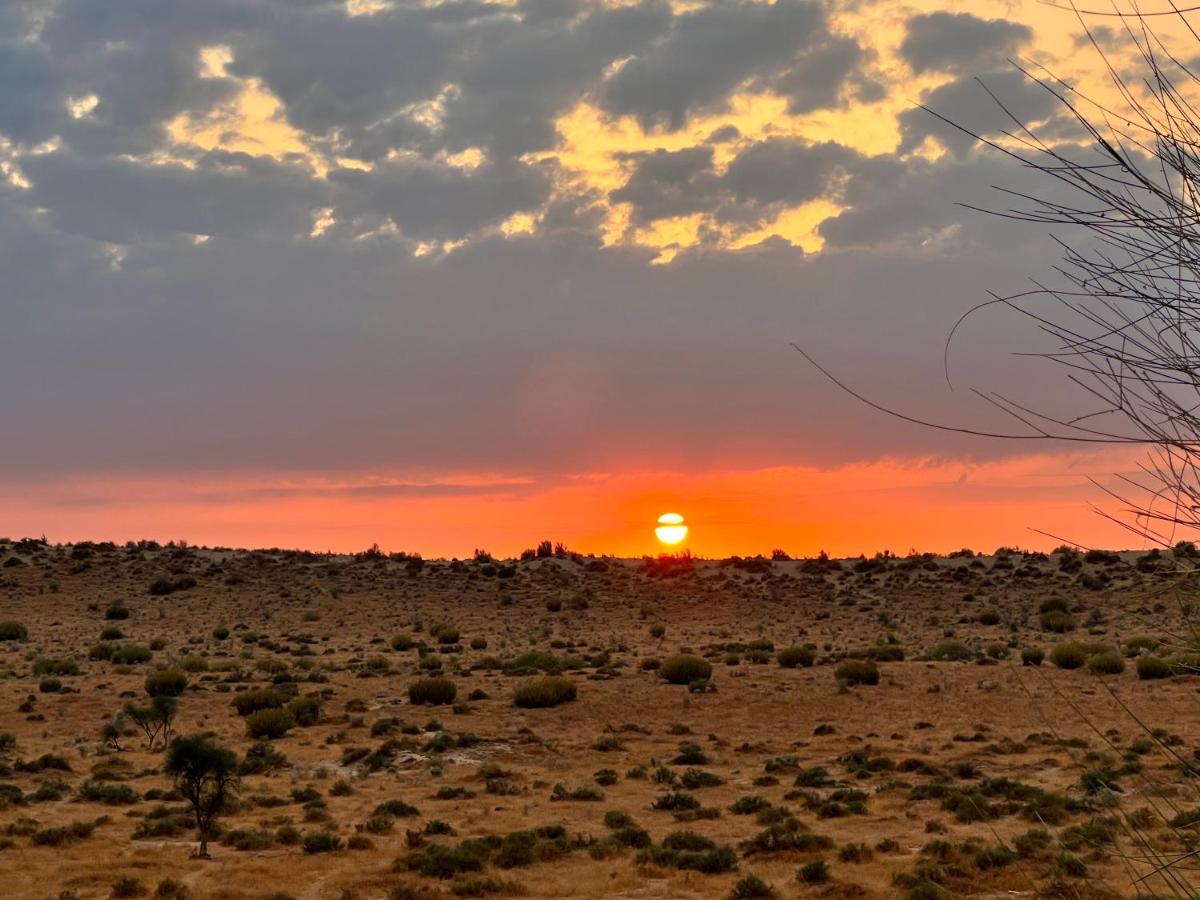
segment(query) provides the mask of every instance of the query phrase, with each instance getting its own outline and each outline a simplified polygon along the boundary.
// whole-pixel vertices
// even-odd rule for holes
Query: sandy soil
[[[647,561],[579,558],[417,563],[401,559],[179,548],[63,547],[0,542],[0,620],[21,623],[28,637],[0,642],[0,740],[0,896],[16,898],[170,896],[205,898],[400,898],[521,894],[533,897],[726,897],[751,873],[780,897],[1175,896],[1162,878],[1134,883],[1134,877],[1191,845],[1186,813],[1200,806],[1188,764],[1200,742],[1197,678],[1184,669],[1189,558],[1128,553],[1088,562],[1061,554],[833,561]],[[321,699],[320,721],[270,742],[287,763],[242,778],[239,803],[220,819],[227,838],[213,842],[211,861],[192,859],[196,836],[141,733],[125,722],[120,752],[105,744],[100,730],[127,701],[144,702],[147,673],[179,665],[188,670],[175,733],[209,731],[242,756],[254,742],[231,702],[237,692],[266,686]],[[430,849],[543,826],[563,826],[529,842],[531,857],[507,856],[492,848],[449,879],[420,873]],[[553,655],[578,697],[554,708],[518,708],[513,690],[538,672],[512,673],[514,660],[531,650]],[[1112,645],[1126,666],[1116,675],[1021,664],[1021,650],[1067,642]],[[667,683],[653,665],[683,651],[712,663],[711,690]],[[1176,663],[1177,677],[1141,681],[1128,641],[1142,636],[1169,643],[1152,654]],[[438,667],[458,688],[454,706],[414,706],[407,688]],[[846,686],[836,675],[839,663],[878,655],[879,684]],[[154,647],[150,662],[114,663],[96,645]],[[782,667],[776,652],[805,643],[816,649],[812,666]],[[1038,608],[1058,598],[1068,610],[1063,633],[1046,629]],[[672,791],[693,798],[700,811],[654,809]],[[328,830],[342,846],[326,851],[294,842]],[[614,830],[604,819],[623,811],[646,833]],[[806,884],[798,873],[814,860],[825,860],[824,880]],[[416,808],[407,815],[375,814],[380,804],[398,799]],[[958,642],[963,661],[927,658],[949,641]],[[663,839],[685,829],[733,852],[676,836],[664,852]],[[65,838],[53,829],[75,823],[88,835]],[[163,578],[178,590],[156,597],[149,587]],[[48,675],[64,661],[74,661],[79,674]],[[395,635],[410,635],[417,647],[393,650]]]

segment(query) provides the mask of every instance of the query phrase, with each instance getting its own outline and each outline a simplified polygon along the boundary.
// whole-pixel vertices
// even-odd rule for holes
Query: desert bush
[[[1064,610],[1052,609],[1041,614],[1038,620],[1042,631],[1057,633],[1065,633],[1075,629],[1076,625],[1074,617]]]
[[[295,698],[284,708],[291,714],[296,725],[302,727],[309,727],[319,722],[321,711],[321,701],[319,697],[312,695]]]
[[[68,825],[44,828],[36,831],[30,835],[31,843],[35,846],[50,846],[55,847],[62,846],[86,839],[93,833],[95,826],[92,822],[76,821]]]
[[[28,640],[28,632],[26,626],[16,621],[8,620],[0,621],[0,641],[24,641]]]
[[[305,833],[301,841],[301,846],[305,854],[315,854],[338,851],[342,846],[342,841],[337,835],[329,831],[316,831]]]
[[[105,612],[104,616],[106,620],[115,621],[119,621],[128,619],[130,615],[129,609],[120,601],[116,601],[108,606]]]
[[[1086,646],[1076,642],[1065,642],[1057,645],[1052,649],[1049,658],[1051,663],[1060,668],[1070,670],[1081,668],[1086,664],[1089,654]]]
[[[296,724],[292,715],[287,709],[277,707],[257,710],[245,717],[247,735],[252,738],[272,740],[283,737]]]
[[[899,662],[905,660],[905,653],[902,647],[894,643],[879,643],[869,648],[866,652],[867,659],[877,662]]]
[[[805,863],[797,870],[797,880],[804,884],[820,884],[828,881],[829,877],[829,869],[827,864],[824,860],[816,859]]]
[[[120,640],[124,638],[124,634],[120,628],[116,626],[108,626],[103,628],[100,634],[100,640],[105,641]]]
[[[88,659],[92,661],[105,661],[110,660],[117,648],[111,644],[105,643],[99,643],[91,647],[88,652]]]
[[[62,681],[56,677],[48,677],[40,680],[38,686],[39,693],[57,693],[62,691],[63,687]]]
[[[777,662],[782,668],[810,667],[814,664],[817,656],[815,648],[807,645],[803,646],[794,645],[777,651]]]
[[[994,626],[1000,624],[1000,615],[998,611],[994,609],[986,609],[981,612],[978,617],[979,623],[986,626]]]
[[[131,898],[138,897],[145,893],[145,889],[137,878],[133,876],[125,875],[117,878],[113,883],[111,896],[114,898]]]
[[[768,900],[773,896],[773,892],[767,883],[757,876],[752,874],[748,874],[737,881],[730,894],[730,900]]]
[[[164,878],[158,884],[154,893],[155,900],[186,900],[189,896],[189,891],[186,885],[179,881],[169,878]]]
[[[514,705],[524,708],[544,708],[556,706],[574,700],[577,693],[575,683],[570,679],[560,676],[542,676],[522,683],[514,690]]]
[[[32,674],[39,676],[74,676],[79,674],[79,665],[73,660],[67,659],[39,658],[32,663]]]
[[[133,665],[148,662],[152,657],[151,651],[147,648],[131,644],[126,644],[113,650],[109,658],[114,665]]]
[[[1134,657],[1144,652],[1148,653],[1156,650],[1161,646],[1161,642],[1155,638],[1147,636],[1138,636],[1128,640],[1125,644],[1124,649],[1125,656]]]
[[[418,646],[417,640],[411,635],[407,633],[401,633],[396,635],[392,638],[390,643],[393,650],[400,652],[406,652]]]
[[[285,767],[289,764],[286,756],[275,748],[267,741],[257,741],[248,748],[238,770],[239,775],[249,775],[266,774]]]
[[[106,805],[129,805],[139,802],[140,798],[136,791],[127,785],[102,782],[92,778],[87,778],[77,788],[78,798],[84,801],[100,803]]]
[[[683,811],[699,809],[700,803],[698,799],[690,794],[674,791],[670,791],[657,797],[651,804],[653,809],[661,811]]]
[[[162,669],[151,673],[145,680],[144,687],[147,694],[152,697],[157,696],[165,696],[176,697],[183,693],[189,683],[186,675],[181,669]]]
[[[385,801],[377,805],[372,812],[372,817],[406,818],[420,815],[419,809],[399,799]]]
[[[1022,650],[1021,654],[1022,664],[1026,666],[1040,666],[1045,658],[1045,651],[1038,647],[1027,647]]]
[[[711,678],[712,668],[710,663],[699,657],[687,654],[680,654],[666,659],[660,664],[659,673],[669,683],[679,685],[687,685],[694,681]]]
[[[959,641],[944,641],[935,645],[926,655],[927,659],[938,661],[969,661],[976,658],[977,653]]]
[[[1165,660],[1156,656],[1140,656],[1135,663],[1137,677],[1142,680],[1152,680],[1170,678],[1174,674],[1172,666]]]
[[[871,660],[861,660],[847,659],[838,664],[834,671],[835,679],[843,684],[852,685],[877,685],[880,677],[878,666]]]
[[[245,717],[262,710],[278,708],[283,706],[287,701],[287,697],[280,691],[272,686],[238,692],[234,697],[231,702],[239,716]]]
[[[1090,656],[1087,661],[1087,670],[1096,675],[1116,675],[1122,673],[1125,668],[1125,663],[1121,656],[1115,651],[1103,651]]]
[[[420,679],[409,685],[408,694],[410,702],[416,705],[447,705],[453,703],[457,693],[457,689],[453,681],[447,678],[434,677]]]

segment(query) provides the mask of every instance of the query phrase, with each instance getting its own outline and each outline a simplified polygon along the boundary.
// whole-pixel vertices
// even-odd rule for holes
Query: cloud
[[[940,11],[932,13],[915,15],[906,22],[906,34],[899,47],[900,55],[916,73],[938,71],[960,74],[980,73],[998,68],[1032,42],[1033,32],[1028,26],[1000,19],[984,19],[966,12],[954,13]]]
[[[978,141],[971,135],[994,136],[1003,132],[1019,131],[1022,123],[1027,125],[1043,121],[1062,108],[1055,96],[1019,71],[1009,69],[977,77],[964,76],[929,91],[921,99],[927,109],[910,109],[899,114],[901,133],[900,152],[907,152],[917,148],[926,137],[934,137],[960,158]]]
[[[60,230],[119,245],[173,235],[285,238],[309,232],[313,211],[327,204],[328,190],[300,166],[245,154],[217,152],[202,155],[190,166],[171,164],[145,166],[129,160],[85,158],[69,151],[29,157],[23,165],[33,182],[32,201],[50,211],[50,216]]]
[[[780,0],[772,4],[738,0],[697,9],[674,17],[669,31],[645,51],[634,56],[600,86],[598,93],[601,108],[614,115],[633,115],[646,127],[681,128],[693,113],[723,109],[731,93],[747,82],[779,83],[791,88],[792,102],[800,109],[834,102],[838,86],[852,66],[854,54],[845,43],[832,40],[823,7],[812,0]]]

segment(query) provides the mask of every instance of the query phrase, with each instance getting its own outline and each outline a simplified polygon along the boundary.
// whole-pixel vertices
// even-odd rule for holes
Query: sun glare
[[[664,544],[671,545],[677,545],[687,537],[689,529],[683,517],[677,513],[665,513],[658,517],[658,524],[655,530],[658,540]]]

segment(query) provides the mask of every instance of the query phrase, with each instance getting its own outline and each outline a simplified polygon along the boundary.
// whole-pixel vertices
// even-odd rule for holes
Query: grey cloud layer
[[[396,4],[371,17],[349,18],[339,4],[309,0],[209,0],[194,2],[60,0],[52,5],[0,2],[0,137],[27,148],[58,137],[56,150],[18,158],[29,189],[0,184],[0,407],[17,427],[0,448],[0,464],[26,472],[189,467],[331,469],[361,467],[616,468],[629,453],[666,465],[832,461],[949,449],[997,452],[847,410],[786,345],[792,339],[850,368],[856,383],[894,401],[937,390],[939,408],[972,417],[979,411],[941,393],[941,328],[989,287],[1012,287],[1012,258],[1048,263],[1042,243],[1023,229],[954,208],[953,201],[986,202],[987,185],[1015,181],[1020,174],[918,111],[901,117],[904,150],[935,134],[954,150],[943,160],[862,155],[838,143],[777,136],[749,141],[728,127],[694,148],[624,154],[628,181],[609,194],[566,182],[556,163],[527,155],[556,147],[555,119],[581,100],[669,131],[725,106],[738,89],[776,90],[796,113],[868,100],[887,88],[872,78],[869,53],[831,28],[825,8],[812,2],[721,3],[677,15],[656,0],[613,8],[590,2]],[[1003,127],[1003,115],[984,116],[970,53],[980,59],[986,79],[1028,116],[1046,118],[1052,108],[996,62],[1029,41],[1021,28],[964,16],[914,18],[902,51],[912,68],[954,74],[927,102],[983,131]],[[848,207],[820,227],[828,252],[810,257],[778,240],[737,253],[701,246],[660,267],[644,248],[601,245],[605,204],[630,203],[636,225],[696,212],[749,227],[799,203],[831,195]],[[321,153],[373,161],[373,171],[334,167],[322,178],[304,161],[170,146],[165,126],[179,114],[207,115],[253,77],[281,99],[284,117]],[[411,241],[470,241],[446,258],[417,258],[393,237],[369,233],[390,221]],[[1001,329],[963,375],[985,383],[1003,372],[998,349],[1020,341]],[[229,77],[204,77],[196,63],[201,47],[230,46]],[[535,234],[504,239],[493,230],[516,212],[541,212]],[[317,213],[332,207],[338,222],[319,240],[306,239]],[[73,119],[66,101],[93,93],[100,99],[92,115]],[[485,156],[477,167],[449,165],[447,156],[478,146]],[[713,164],[718,145],[735,149],[728,167]]]

